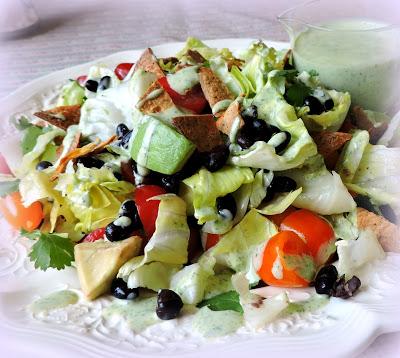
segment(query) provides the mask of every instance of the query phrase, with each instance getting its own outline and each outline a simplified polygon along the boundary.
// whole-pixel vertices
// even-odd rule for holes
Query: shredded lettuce
[[[198,220],[198,224],[203,224],[208,221],[217,220],[218,218],[218,214],[216,208],[216,199],[218,198],[234,192],[243,184],[252,182],[254,177],[250,168],[241,168],[230,166],[225,166],[225,167],[213,173],[212,173],[205,169],[201,169],[198,173],[189,178],[183,180],[183,183],[191,189],[192,193],[194,211],[194,215]],[[190,198],[189,194],[186,198]]]
[[[79,83],[75,80],[70,80],[69,82],[62,87],[60,96],[59,97],[57,101],[57,106],[66,106],[79,105],[83,104],[83,103],[85,99],[85,89],[79,85]]]
[[[303,167],[286,171],[285,174],[295,180],[298,186],[302,186],[302,191],[297,197],[294,202],[294,206],[307,209],[323,215],[327,215],[338,214],[351,211],[355,209],[356,205],[352,197],[343,183],[339,175],[335,172],[329,172],[326,168],[322,157],[319,154],[307,160]]]
[[[122,278],[128,283],[128,287],[142,287],[149,288],[155,291],[159,289],[169,287],[171,279],[187,260],[187,248],[190,231],[187,223],[185,202],[177,196],[172,194],[169,194],[157,197],[160,201],[158,215],[156,221],[156,230],[144,250],[144,255],[135,257],[124,264],[120,269],[117,276]]]
[[[291,141],[285,152],[281,155],[276,154],[273,146],[261,141],[255,143],[247,150],[237,152],[233,154],[231,161],[234,165],[280,171],[301,166],[307,158],[311,157],[317,153],[317,149],[302,120],[297,118],[294,108],[286,102],[283,96],[285,89],[285,77],[281,71],[271,71],[268,75],[268,79],[267,83],[261,91],[257,94],[252,103],[257,106],[259,118],[263,118],[267,122],[278,127],[283,131],[288,131],[291,135]]]
[[[356,240],[359,234],[357,223],[357,214],[355,210],[345,214],[339,214],[333,215],[326,217],[331,224],[334,230],[337,239],[348,240]]]
[[[258,212],[264,215],[274,215],[282,213],[291,205],[302,192],[302,188],[301,187],[289,193],[284,193],[277,195],[274,199],[258,209]]]

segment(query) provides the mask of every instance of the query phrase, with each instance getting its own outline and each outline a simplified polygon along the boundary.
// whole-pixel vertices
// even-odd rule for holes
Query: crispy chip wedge
[[[376,126],[371,121],[368,116],[365,112],[362,107],[358,106],[353,106],[350,113],[351,120],[356,126],[357,128],[369,131],[370,139],[371,143],[376,143],[386,130],[389,124],[385,123],[382,123]]]
[[[347,142],[352,138],[352,135],[348,133],[338,132],[333,132],[323,131],[311,134],[317,146],[319,152],[324,158],[326,165],[328,169],[333,169],[335,166],[339,156],[339,151],[343,146]]]
[[[105,141],[101,142],[98,140],[94,142],[88,144],[80,148],[73,148],[61,159],[59,164],[56,169],[55,172],[51,178],[51,180],[56,180],[59,175],[64,172],[67,166],[68,162],[74,159],[85,156],[89,154],[95,154],[99,152],[105,148],[105,147],[111,143],[117,138],[116,135],[114,135]]]
[[[231,131],[232,128],[236,121],[239,121],[238,128],[240,128],[244,125],[244,121],[240,113],[240,105],[238,101],[233,101],[226,110],[218,119],[216,123],[217,129],[227,135],[230,135]]]
[[[138,61],[136,63],[134,70],[135,71],[138,69],[143,69],[144,71],[154,73],[157,77],[158,78],[164,77],[165,75],[163,71],[159,65],[157,59],[150,48],[147,48],[142,54]]]
[[[170,96],[156,80],[148,89],[141,98],[138,104],[140,111],[146,114],[158,113],[166,110],[170,108],[175,106]]]
[[[64,130],[66,130],[69,126],[79,124],[80,119],[80,115],[81,105],[73,105],[71,106],[61,106],[45,111],[38,112],[34,113],[34,115],[55,126]]]
[[[195,144],[199,152],[208,152],[213,150],[214,148],[223,144],[221,136],[216,126],[216,123],[213,116],[209,114],[203,115],[191,115],[181,116],[173,118],[172,123],[184,136]]]
[[[211,108],[217,103],[223,100],[229,99],[234,100],[232,95],[227,87],[211,69],[206,67],[199,68],[199,78],[202,90]]]
[[[369,229],[374,232],[377,236],[381,245],[385,251],[396,252],[400,252],[400,228],[383,217],[376,214],[365,209],[361,208],[357,208],[357,217],[358,227],[361,229]]]

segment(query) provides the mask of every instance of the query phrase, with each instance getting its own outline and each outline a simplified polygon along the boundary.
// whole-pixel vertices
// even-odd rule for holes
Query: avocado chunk
[[[140,165],[154,171],[164,174],[173,174],[179,171],[189,158],[195,149],[195,145],[185,137],[172,128],[156,119],[152,118],[147,121],[140,124],[132,143],[131,152],[132,158]]]
[[[121,241],[112,242],[101,240],[93,242],[84,242],[76,245],[74,249],[76,266],[81,287],[83,292],[90,301],[109,291],[112,281],[116,276],[120,267],[130,259],[138,255],[141,247],[141,237],[134,236]]]

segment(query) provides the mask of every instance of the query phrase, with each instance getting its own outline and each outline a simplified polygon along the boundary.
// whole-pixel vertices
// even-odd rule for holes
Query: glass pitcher
[[[350,92],[353,103],[358,104],[367,109],[394,113],[400,108],[400,2],[396,0],[354,0],[350,1],[342,0],[314,0],[292,8],[281,14],[278,19],[285,27],[290,37],[295,65],[300,70],[314,70],[318,72],[321,82],[327,86],[338,90]]]

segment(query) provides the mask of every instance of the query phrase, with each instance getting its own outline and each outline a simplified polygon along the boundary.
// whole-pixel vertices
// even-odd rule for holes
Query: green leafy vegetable
[[[76,80],[70,80],[61,90],[61,94],[57,102],[57,106],[66,106],[79,105],[83,104],[83,103],[85,99],[85,89],[81,86],[79,84]]]
[[[287,90],[285,94],[285,98],[287,102],[293,106],[295,106],[299,107],[303,106],[305,98],[311,94],[312,90],[307,86],[301,82],[297,82],[290,86]]]
[[[45,271],[49,268],[54,268],[58,270],[64,269],[67,266],[71,266],[71,264],[74,260],[74,246],[72,242],[69,238],[63,237],[55,234],[43,233],[38,230],[31,232],[27,232],[23,229],[20,234],[28,238],[39,240],[33,245],[29,256],[31,261],[35,263],[35,268]]]
[[[235,291],[230,291],[218,295],[206,300],[204,300],[198,304],[198,307],[202,307],[206,306],[210,309],[214,311],[219,311],[230,310],[238,312],[243,314],[243,309],[240,303],[239,294]]]

